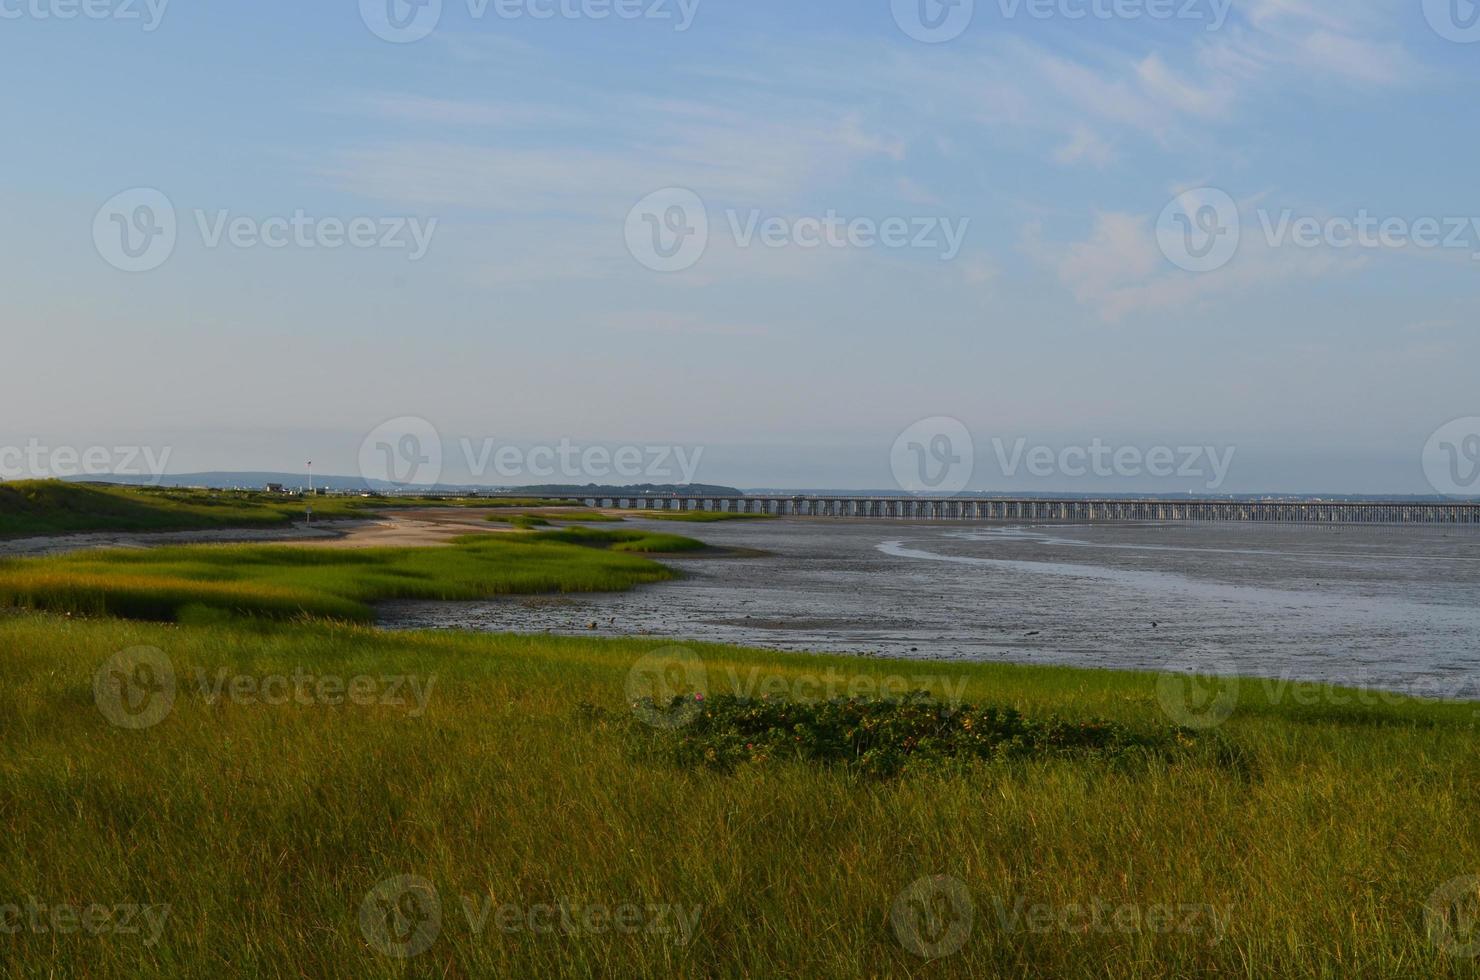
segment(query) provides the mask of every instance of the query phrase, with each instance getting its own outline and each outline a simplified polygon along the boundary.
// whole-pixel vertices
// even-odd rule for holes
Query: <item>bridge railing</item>
[[[588,506],[643,510],[707,510],[780,516],[919,520],[1084,522],[1214,522],[1336,524],[1425,524],[1480,525],[1480,503],[1462,502],[1368,501],[1268,501],[1041,498],[957,498],[756,495],[727,496],[697,495],[658,497],[609,496],[584,498]]]

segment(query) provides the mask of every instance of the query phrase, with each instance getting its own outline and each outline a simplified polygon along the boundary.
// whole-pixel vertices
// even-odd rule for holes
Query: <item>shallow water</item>
[[[813,520],[685,526],[680,531],[717,545],[764,549],[766,556],[664,559],[687,577],[621,594],[500,599],[474,603],[400,602],[382,606],[382,626],[590,634],[647,635],[794,650],[845,652],[939,660],[972,660],[1119,668],[1183,669],[1206,662],[1226,662],[1245,674],[1361,685],[1433,695],[1480,698],[1480,532],[1473,529],[1170,524],[1003,527]]]

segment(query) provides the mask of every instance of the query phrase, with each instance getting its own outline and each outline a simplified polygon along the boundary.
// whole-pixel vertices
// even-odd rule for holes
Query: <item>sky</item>
[[[489,484],[696,481],[755,487],[1106,492],[1480,492],[1480,291],[1480,136],[1472,109],[1480,62],[1480,8],[1462,0],[816,0],[336,0],[210,4],[181,0],[0,0],[4,308],[8,370],[0,390],[0,478],[106,469],[283,470]]]

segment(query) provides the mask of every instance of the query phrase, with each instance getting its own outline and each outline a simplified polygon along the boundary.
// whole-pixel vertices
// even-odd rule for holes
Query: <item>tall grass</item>
[[[1443,882],[1480,872],[1480,767],[1471,706],[1394,703],[1359,711],[1314,688],[1330,707],[1296,713],[1254,685],[1222,731],[1249,759],[1237,772],[1193,756],[1129,768],[1085,759],[1001,760],[958,774],[866,779],[837,768],[774,759],[723,774],[634,755],[608,723],[579,721],[579,703],[625,712],[630,670],[662,642],[455,634],[392,634],[322,623],[174,626],[27,614],[0,617],[0,903],[167,904],[161,938],[22,930],[0,937],[0,968],[17,976],[671,976],[1472,977],[1475,961],[1448,955],[1425,934],[1424,903]],[[1134,725],[1162,723],[1154,677],[1136,674],[800,656],[693,645],[712,691],[756,674],[793,688],[830,670],[853,679],[928,674],[961,681],[964,697],[1041,717],[1101,717]],[[211,695],[213,678],[286,676],[298,669],[319,677],[414,677],[433,686],[423,715],[392,704],[263,703]],[[178,678],[174,708],[152,729],[113,728],[94,702],[94,673],[116,650],[157,646]],[[360,909],[375,884],[398,874],[425,877],[441,897],[441,919],[426,950],[408,961],[390,958],[361,932]],[[958,879],[975,915],[957,950],[928,963],[904,946],[891,916],[904,889],[940,874]],[[1172,927],[1087,928],[1067,909],[1172,910]],[[697,910],[693,936],[647,930],[649,905]],[[583,908],[640,907],[637,932],[582,921]],[[532,910],[559,906],[550,932],[501,930]],[[487,904],[515,910],[477,930],[466,914]],[[1215,908],[1216,918],[1178,909]]]
[[[310,504],[318,521],[370,516],[378,510],[400,507],[475,507],[504,508],[550,506],[581,506],[579,502],[540,498],[464,498],[430,499],[391,496],[363,497],[334,496],[294,497],[251,491],[134,487],[45,481],[0,482],[0,537],[88,531],[147,531],[202,530],[243,527],[281,527],[302,519]]]
[[[0,604],[49,610],[0,614],[0,969],[17,976],[674,976],[1473,977],[1480,876],[1480,774],[1475,705],[1420,702],[1314,686],[1241,682],[1233,713],[1216,732],[1187,738],[1170,730],[1164,679],[1145,674],[784,654],[668,641],[380,632],[361,624],[375,599],[620,588],[673,574],[631,550],[673,551],[689,540],[628,530],[578,529],[465,538],[446,548],[360,551],[230,545],[105,552],[0,563]],[[762,693],[810,704],[839,694],[920,689],[979,706],[939,724],[917,711],[751,707]],[[151,908],[159,933],[79,928],[84,909]],[[409,874],[427,882],[441,906],[381,900],[383,883]],[[372,926],[396,917],[426,948],[403,960]],[[1435,895],[1460,901],[1446,937],[1424,913]],[[135,706],[114,688],[165,709],[137,728]],[[671,739],[662,727],[717,712]],[[633,738],[633,725],[658,725],[654,739]]]
[[[735,512],[687,510],[683,511],[631,511],[631,516],[655,520],[694,523],[715,523],[733,521],[773,519],[773,515]]]
[[[703,550],[708,546],[697,540],[676,535],[634,530],[612,530],[574,527],[551,531],[540,532],[532,536],[537,540],[552,541],[607,548],[614,551],[659,554],[673,554]]]
[[[509,524],[514,527],[525,530],[574,523],[580,524],[621,523],[623,518],[594,511],[582,512],[563,510],[534,509],[511,514],[497,513],[488,515],[485,519],[490,522]]]
[[[98,550],[52,558],[0,560],[0,606],[135,619],[178,620],[208,612],[283,618],[306,615],[356,621],[373,620],[372,602],[389,599],[469,600],[508,594],[615,591],[672,578],[675,572],[630,552],[679,550],[699,544],[688,539],[594,531],[575,536],[575,529],[538,535],[471,535],[442,548],[341,550],[267,545],[202,545],[133,550]]]

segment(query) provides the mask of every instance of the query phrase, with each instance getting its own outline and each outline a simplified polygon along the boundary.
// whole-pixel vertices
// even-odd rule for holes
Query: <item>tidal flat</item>
[[[1455,699],[1480,698],[1480,534],[1455,528],[1169,524],[1053,526],[995,526],[837,520],[782,520],[694,526],[685,533],[718,547],[755,552],[748,557],[665,557],[683,578],[625,592],[553,597],[504,597],[482,602],[389,602],[379,607],[379,624],[388,628],[451,628],[502,632],[647,636],[767,648],[926,659],[1144,670],[1225,670],[1252,676],[1341,684]],[[657,523],[635,520],[628,526],[660,530]]]

